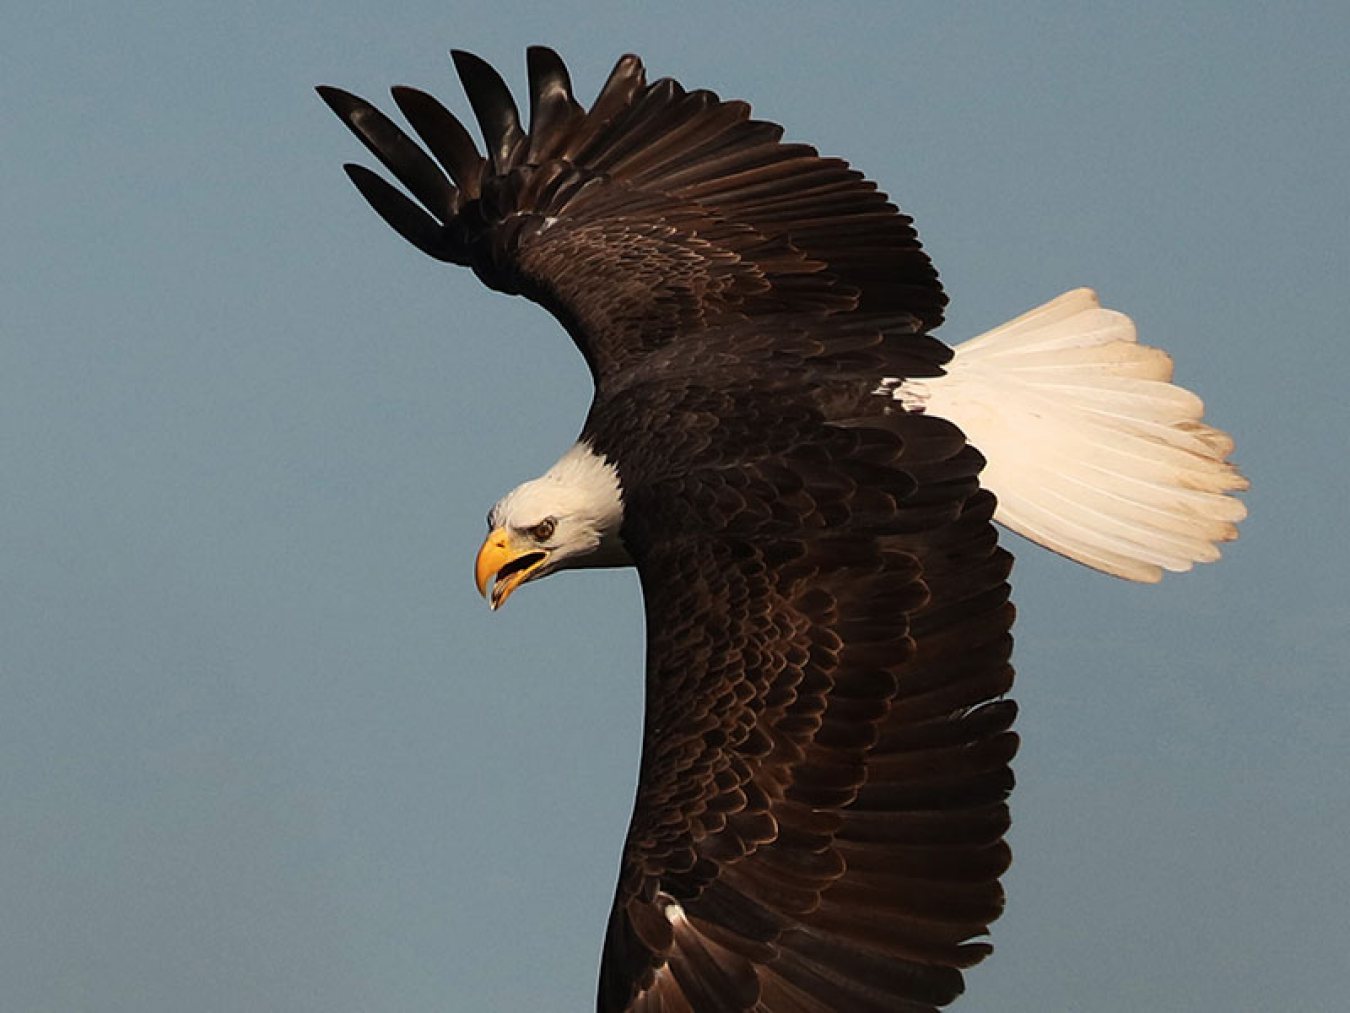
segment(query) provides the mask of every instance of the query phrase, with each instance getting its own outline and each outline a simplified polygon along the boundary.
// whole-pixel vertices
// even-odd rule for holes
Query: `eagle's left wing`
[[[729,432],[689,467],[671,466],[659,480],[626,489],[625,537],[641,574],[648,628],[647,706],[639,787],[604,949],[599,1008],[603,1013],[763,1013],[917,1013],[948,1004],[963,989],[961,971],[989,952],[979,937],[1003,908],[999,878],[1010,858],[1004,841],[1016,705],[1001,698],[1011,684],[1007,553],[996,546],[992,496],[976,486],[981,458],[949,423],[919,415],[884,414],[830,423],[810,412],[741,400],[746,437]],[[791,445],[765,453],[769,439]]]

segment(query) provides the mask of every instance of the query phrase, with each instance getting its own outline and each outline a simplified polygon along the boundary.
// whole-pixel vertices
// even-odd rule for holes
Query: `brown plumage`
[[[623,523],[598,550],[605,562],[632,561],[641,576],[648,630],[645,726],[639,785],[603,949],[598,1006],[605,1013],[803,1013],[936,1010],[963,991],[962,971],[990,952],[982,937],[1001,910],[1016,706],[1011,702],[1009,554],[996,545],[994,495],[979,486],[983,459],[955,425],[889,395],[897,383],[941,376],[952,351],[932,337],[947,299],[907,217],[845,162],[781,140],[781,128],[751,119],[748,106],[663,80],[648,85],[637,57],[622,57],[588,111],[577,103],[558,55],[540,47],[529,50],[529,129],[499,75],[475,56],[453,56],[486,143],[481,155],[458,120],[428,94],[400,86],[392,95],[426,150],[366,101],[331,87],[320,94],[414,199],[369,170],[349,164],[350,179],[394,230],[430,256],[471,267],[488,286],[534,299],[558,316],[590,365],[597,391],[581,437],[585,453],[615,475]],[[550,516],[508,566],[479,568],[514,586],[548,555],[556,518]]]
[[[454,59],[485,137],[485,158],[450,112],[418,90],[397,87],[393,96],[430,155],[364,100],[327,87],[320,93],[417,202],[358,165],[346,170],[370,203],[399,233],[430,256],[472,267],[489,286],[537,299],[560,318],[590,364],[598,391],[582,438],[617,466],[624,496],[623,542],[641,574],[649,634],[646,723],[639,789],[603,949],[599,1010],[720,1011],[931,1010],[962,991],[961,971],[989,951],[978,938],[1001,910],[1012,719],[1007,554],[996,547],[992,497],[977,486],[981,459],[950,423],[902,411],[872,394],[880,376],[937,376],[950,351],[924,333],[940,322],[945,296],[908,220],[848,164],[780,140],[781,128],[750,119],[748,107],[664,80],[648,85],[638,59],[623,57],[588,112],[575,102],[563,63],[549,49],[530,49],[530,130],[525,132],[505,84],[482,60],[457,52]]]

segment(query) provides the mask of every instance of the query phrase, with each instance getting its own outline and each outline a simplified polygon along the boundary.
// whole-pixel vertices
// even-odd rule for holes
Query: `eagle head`
[[[622,490],[616,467],[584,442],[576,445],[543,475],[518,486],[495,503],[487,517],[489,533],[478,553],[475,565],[475,584],[495,611],[519,585],[562,569],[632,565],[619,535],[623,514]]]

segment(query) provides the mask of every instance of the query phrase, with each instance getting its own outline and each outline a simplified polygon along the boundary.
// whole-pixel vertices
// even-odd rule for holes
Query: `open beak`
[[[534,545],[520,545],[514,540],[511,532],[504,528],[497,528],[490,532],[478,553],[475,565],[475,581],[480,594],[489,598],[490,607],[495,610],[503,604],[513,591],[530,577],[547,558],[548,554]],[[490,598],[488,592],[488,586],[492,582]]]

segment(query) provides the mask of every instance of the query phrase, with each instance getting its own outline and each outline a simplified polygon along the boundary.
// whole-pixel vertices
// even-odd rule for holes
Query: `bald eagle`
[[[932,336],[948,300],[907,216],[845,162],[783,139],[781,127],[751,118],[748,105],[663,79],[650,84],[637,57],[622,57],[588,110],[575,101],[567,70],[551,49],[528,50],[529,129],[500,76],[473,54],[451,54],[487,146],[481,155],[461,122],[429,94],[399,86],[391,94],[423,147],[364,99],[327,86],[320,95],[412,197],[361,165],[345,166],[350,179],[389,226],[430,257],[470,267],[486,285],[539,302],[559,319],[590,366],[596,395],[577,442],[549,471],[509,492],[491,510],[475,578],[495,609],[523,584],[568,567],[636,566],[647,622],[646,703],[639,781],[601,957],[598,1010],[676,1013],[937,1010],[963,992],[963,972],[991,950],[981,938],[1001,912],[1014,752],[1008,552],[997,544],[995,520],[1080,563],[1139,582],[1214,559],[1244,514],[1228,436],[1204,424],[1200,399],[1171,383],[1170,358],[1136,342],[1132,322],[1079,288],[953,350]]]

